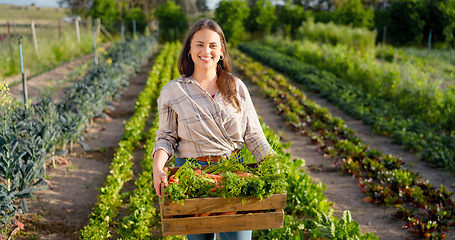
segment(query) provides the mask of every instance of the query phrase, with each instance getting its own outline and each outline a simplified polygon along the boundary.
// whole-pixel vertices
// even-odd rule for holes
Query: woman
[[[181,77],[166,84],[162,89],[158,101],[159,123],[153,154],[154,160],[153,172],[154,176],[154,185],[157,195],[161,196],[160,184],[167,186],[166,175],[163,169],[166,162],[176,155],[175,166],[181,166],[189,159],[196,161],[201,165],[208,165],[208,162],[215,162],[225,157],[235,154],[239,162],[244,160],[237,155],[244,145],[252,152],[258,162],[264,159],[273,152],[264,135],[247,88],[242,81],[231,74],[231,63],[227,49],[225,37],[220,27],[214,20],[202,19],[195,24],[188,34],[178,60],[178,67]],[[241,232],[220,233],[221,239],[251,239],[251,231],[239,231]],[[215,239],[215,234],[197,234],[195,235],[188,235],[188,239]]]

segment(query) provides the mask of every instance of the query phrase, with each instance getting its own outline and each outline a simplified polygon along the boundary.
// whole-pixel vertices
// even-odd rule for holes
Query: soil
[[[124,132],[124,124],[134,112],[134,105],[138,95],[144,88],[148,72],[152,65],[149,60],[130,81],[130,86],[123,91],[123,95],[120,101],[116,102],[115,110],[108,113],[110,117],[95,120],[93,126],[86,132],[84,141],[92,150],[84,149],[79,144],[75,145],[73,152],[69,154],[54,168],[50,164],[47,170],[47,178],[54,188],[35,193],[35,198],[27,200],[29,213],[22,215],[19,220],[25,224],[25,229],[20,231],[15,235],[13,239],[39,239],[56,240],[75,239],[79,238],[81,228],[88,224],[89,216],[97,200],[97,188],[102,187],[109,172],[109,166],[116,148]],[[397,240],[416,238],[406,231],[402,229],[403,221],[395,220],[391,216],[393,209],[389,207],[383,207],[361,201],[365,197],[360,191],[356,179],[344,175],[333,164],[333,160],[324,158],[321,154],[316,151],[317,147],[311,143],[309,139],[287,128],[282,118],[278,116],[271,102],[262,95],[257,86],[245,80],[258,113],[265,122],[276,132],[280,135],[283,142],[291,142],[291,146],[288,150],[293,158],[302,158],[307,163],[304,167],[315,183],[323,182],[327,187],[326,198],[333,203],[334,215],[340,217],[344,210],[349,210],[354,218],[360,225],[362,233],[373,232],[381,239]],[[412,170],[418,172],[436,186],[443,184],[448,187],[450,191],[455,192],[455,178],[453,174],[433,169],[418,160],[418,156],[402,150],[400,146],[392,144],[390,139],[373,133],[370,127],[346,115],[342,111],[316,95],[308,93],[310,99],[329,109],[333,115],[343,118],[348,126],[353,129],[364,142],[384,153],[389,153],[402,158],[406,162],[406,166]],[[70,79],[63,85],[55,77],[55,72],[51,71],[29,79],[30,85],[36,86],[36,90],[29,92],[29,99],[35,97],[49,87],[51,78],[59,84],[58,88],[51,86],[56,96],[62,96],[63,89],[70,84]],[[16,85],[12,90],[12,94],[18,98],[22,98],[22,92]],[[139,162],[143,154],[140,149],[135,154],[135,162]],[[68,63],[67,67],[74,68],[84,61]],[[447,239],[453,239],[453,231],[447,235]],[[133,187],[134,183],[130,181],[126,188]],[[140,170],[135,163],[135,173]],[[83,59],[90,59],[89,55]]]

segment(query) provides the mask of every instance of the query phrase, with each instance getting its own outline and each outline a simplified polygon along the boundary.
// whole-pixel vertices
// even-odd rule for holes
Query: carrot
[[[234,215],[238,212],[237,211],[233,211],[231,212],[222,212],[217,215]]]
[[[202,171],[200,169],[196,169],[195,171],[194,169],[195,174],[197,175],[201,175]]]
[[[240,177],[247,177],[251,176],[253,177],[257,177],[257,176],[250,173],[245,172],[241,171],[234,171],[234,173],[235,173]]]
[[[206,174],[207,176],[215,180],[220,181],[222,178],[222,176],[213,174]]]
[[[211,214],[209,213],[202,213],[198,216],[201,217],[209,216]]]
[[[201,216],[199,215],[201,214],[195,214],[192,216],[197,217]]]
[[[174,177],[176,176],[175,175],[171,175],[169,179],[169,182],[172,183],[180,183],[179,179]]]

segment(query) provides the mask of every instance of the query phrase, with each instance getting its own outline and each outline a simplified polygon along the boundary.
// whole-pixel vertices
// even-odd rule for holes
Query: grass
[[[67,10],[63,8],[42,7],[24,6],[16,6],[10,5],[0,4],[0,23],[6,23],[6,21],[21,23],[33,21],[37,21],[43,23],[56,22],[62,19],[63,17],[68,15]]]
[[[91,52],[93,48],[93,36],[89,26],[80,25],[81,43],[77,41],[75,24],[62,22],[61,21],[63,17],[68,15],[66,9],[62,8],[49,8],[30,6],[22,6],[0,5],[0,36],[7,34],[6,22],[10,22],[11,44],[12,50],[10,50],[8,39],[4,38],[0,43],[0,78],[5,78],[19,75],[21,72],[18,36],[22,36],[22,43],[23,63],[27,77],[31,77],[56,67],[66,62]],[[36,33],[38,50],[36,50],[32,35],[30,23],[34,20],[36,27]]]
[[[90,32],[81,30],[81,40],[80,44],[76,39],[76,34],[74,28],[64,28],[60,37],[57,29],[47,29],[36,33],[37,37],[37,41],[38,51],[35,50],[33,39],[31,35],[23,35],[22,42],[23,64],[24,64],[25,72],[29,72],[29,77],[49,70],[63,63],[88,53],[92,51],[93,45],[93,38]],[[21,73],[19,46],[17,38],[12,38],[12,56],[6,41],[1,44],[0,53],[0,59],[4,59],[0,63],[0,78],[5,77],[14,76]]]

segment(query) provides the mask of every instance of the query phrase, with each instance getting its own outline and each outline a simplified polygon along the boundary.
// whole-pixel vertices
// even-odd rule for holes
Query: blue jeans
[[[247,231],[227,232],[223,232],[219,233],[222,240],[251,240],[252,236],[252,231],[250,230],[245,230]],[[214,233],[211,233],[207,234],[195,234],[187,235],[188,240],[215,240],[216,238],[216,234]],[[175,161],[174,165],[175,167],[179,167],[183,165],[187,160],[186,158],[176,158]],[[196,161],[202,166],[207,166],[208,164],[207,162],[201,161]],[[238,162],[243,162],[243,158],[240,153],[237,157],[239,159]]]
[[[252,239],[252,233],[251,229],[246,231],[229,232],[225,232],[219,233],[222,240],[248,240]],[[214,240],[216,239],[216,235],[215,233],[212,233],[208,234],[197,234],[187,235],[188,240]]]

